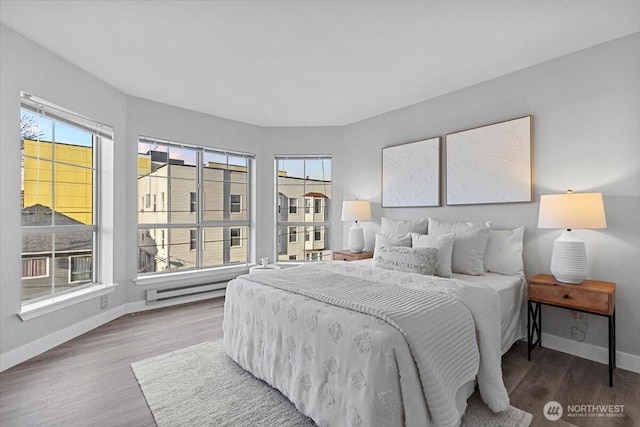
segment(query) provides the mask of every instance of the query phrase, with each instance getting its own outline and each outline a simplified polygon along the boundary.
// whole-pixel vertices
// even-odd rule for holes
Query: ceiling
[[[519,0],[354,1],[0,1],[0,22],[127,94],[260,126],[315,126],[344,125],[429,99],[561,56],[640,31],[640,0]]]

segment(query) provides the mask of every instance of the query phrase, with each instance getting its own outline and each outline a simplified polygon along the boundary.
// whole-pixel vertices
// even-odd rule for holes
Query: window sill
[[[242,274],[248,274],[250,266],[256,264],[245,264],[241,265],[220,267],[200,270],[187,271],[168,273],[144,275],[133,279],[134,283],[139,286],[148,286],[152,285],[159,286],[191,285],[205,283],[213,283],[231,280]]]
[[[16,313],[22,321],[30,320],[80,303],[104,295],[111,293],[115,290],[116,284],[107,285],[103,284],[96,284],[75,291],[69,292],[46,299],[35,302],[22,304],[20,313]]]

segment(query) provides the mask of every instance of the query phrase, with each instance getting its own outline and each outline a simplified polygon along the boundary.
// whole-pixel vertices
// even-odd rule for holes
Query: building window
[[[242,229],[240,228],[231,228],[230,231],[230,246],[233,247],[242,247]]]
[[[153,196],[153,209],[152,209],[154,212],[157,211],[157,196],[155,193]]]
[[[296,198],[289,198],[289,213],[292,214],[297,214],[298,209],[297,202],[298,204],[298,199]]]
[[[197,196],[196,192],[190,192],[189,204],[190,208],[189,207],[189,212],[193,213],[196,212],[197,208]]]
[[[242,213],[242,196],[238,194],[231,194],[230,197],[230,212],[233,213]]]
[[[78,282],[85,282],[91,279],[92,261],[91,256],[82,255],[78,256],[73,256],[69,257],[69,283]]]
[[[49,258],[44,258],[34,258],[22,259],[22,279],[32,279],[48,277],[49,275]]]
[[[148,193],[145,197],[145,208],[150,208],[151,206],[151,195],[149,194]]]
[[[194,229],[193,228],[190,232],[189,249],[192,251],[196,249],[197,247],[197,231]]]
[[[96,211],[96,201],[100,196],[98,181],[101,145],[113,141],[112,129],[30,95],[22,94],[21,99],[21,184],[22,192],[21,219],[22,241],[22,271],[23,279],[21,285],[23,303],[49,298],[54,295],[98,282],[96,277],[100,232]]]
[[[290,255],[289,258],[290,261],[294,261],[297,260],[297,255]]]
[[[251,194],[251,168],[253,155],[215,150],[199,146],[182,144],[143,137],[138,140],[138,194],[159,194],[161,209],[157,212],[138,212],[138,228],[141,232],[138,243],[139,263],[138,274],[192,270],[248,263],[250,244],[244,244],[250,236],[251,218],[249,206],[243,203]]]
[[[331,156],[292,156],[283,157],[277,156],[275,160],[277,183],[276,194],[279,200],[288,200],[288,212],[276,211],[276,226],[278,238],[277,253],[278,261],[289,261],[293,255],[296,260],[312,260],[312,255],[319,259],[331,260],[330,234],[330,205],[332,184],[331,179]],[[290,214],[298,214],[298,203],[299,199],[304,199],[304,216],[291,217]],[[298,242],[298,235],[304,235],[304,244],[292,244]]]

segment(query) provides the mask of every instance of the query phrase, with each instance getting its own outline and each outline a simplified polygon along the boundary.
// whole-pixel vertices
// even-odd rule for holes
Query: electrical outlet
[[[100,299],[100,309],[106,309],[108,306],[108,295],[102,295]]]

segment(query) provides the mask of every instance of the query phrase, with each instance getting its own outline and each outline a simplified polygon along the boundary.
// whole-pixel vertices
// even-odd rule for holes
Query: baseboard
[[[556,336],[550,334],[542,333],[542,346],[551,349],[559,351],[604,364],[608,364],[608,348],[601,347]],[[617,368],[623,369],[637,373],[640,373],[640,356],[617,351],[616,354],[616,364]]]
[[[17,348],[6,353],[0,355],[0,372],[2,372],[40,354],[96,328],[117,318],[125,315],[125,306],[121,305],[110,310],[102,312],[97,315],[74,324],[70,326]]]

